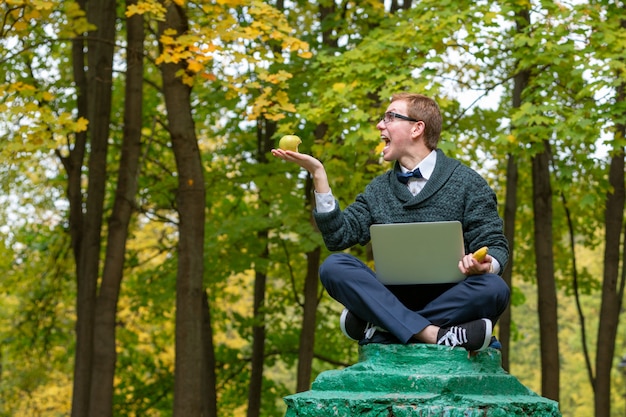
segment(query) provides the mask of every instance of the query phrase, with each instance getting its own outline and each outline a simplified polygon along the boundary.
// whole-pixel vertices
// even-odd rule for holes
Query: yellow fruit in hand
[[[298,152],[298,145],[302,143],[301,139],[298,136],[294,135],[285,135],[280,139],[279,144],[279,148],[283,150],[287,150],[291,151]]]
[[[485,246],[473,253],[473,258],[477,260],[478,262],[482,262],[487,254],[488,252],[488,248],[489,247]]]

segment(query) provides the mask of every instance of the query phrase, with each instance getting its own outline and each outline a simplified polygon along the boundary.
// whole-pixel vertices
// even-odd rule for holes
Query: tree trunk
[[[508,242],[510,255],[508,263],[504,271],[502,271],[502,278],[512,290],[512,272],[514,263],[515,247],[515,227],[517,207],[517,196],[518,170],[517,157],[513,154],[509,152],[507,161],[506,184],[506,191],[504,217],[504,232]],[[510,343],[511,309],[509,306],[500,318],[499,339],[502,345],[502,368],[508,371],[510,368]],[[512,104],[513,108],[519,108],[523,102],[522,95],[528,84],[530,77],[530,71],[526,70],[522,70],[515,75],[512,98]],[[516,12],[515,20],[517,33],[524,33],[530,24],[530,14],[528,9],[524,8]]]
[[[533,157],[532,162],[534,226],[534,233],[538,294],[538,307],[540,330],[540,343],[542,374],[542,395],[555,401],[559,401],[559,385],[560,375],[557,303],[553,258],[552,207],[552,194],[549,165],[550,157],[550,150],[548,141],[544,141],[544,150]]]
[[[248,402],[247,417],[259,417],[261,409],[262,388],[265,354],[265,298],[267,274],[265,268],[256,265],[253,301],[253,314],[254,318],[250,381],[248,395]],[[267,155],[272,147],[272,138],[276,131],[276,122],[262,119],[257,122],[257,160],[262,164],[268,164]],[[268,236],[269,230],[262,230],[257,233],[257,238],[263,247],[259,259],[265,259],[269,258]],[[259,199],[259,204],[267,204],[266,199],[261,195]],[[259,190],[260,195],[265,190]]]
[[[266,281],[267,277],[265,273],[257,270],[255,274],[253,310],[254,320],[252,335],[253,340],[252,343],[251,370],[248,397],[248,402],[247,417],[257,417],[260,415],[262,394],[262,388],[265,354],[265,314],[264,310],[265,300]],[[257,239],[262,242],[267,242],[267,231],[262,231],[257,234]],[[267,257],[268,253],[264,252],[261,257]]]
[[[57,153],[67,173],[68,179],[67,194],[69,205],[69,226],[71,243],[76,264],[80,257],[80,253],[83,223],[82,198],[83,198],[81,186],[83,165],[87,139],[87,131],[75,133],[75,143],[68,156]],[[84,37],[77,37],[72,42],[72,63],[74,82],[76,90],[77,117],[88,119],[87,98],[88,90],[85,66],[85,42]],[[86,0],[80,0],[76,2],[83,11],[86,7]]]
[[[319,247],[314,250],[306,253],[307,263],[307,270],[305,279],[304,292],[303,317],[299,344],[299,348],[296,391],[301,392],[309,390],[310,388],[312,373],[312,363],[314,356],[315,335],[316,323],[316,314],[319,301],[318,291],[319,285],[318,271],[320,266],[321,248]]]
[[[103,205],[105,194],[108,141],[111,112],[112,88],[112,71],[115,31],[116,3],[112,0],[92,0],[87,9],[88,20],[96,26],[97,30],[90,34],[87,53],[88,61],[87,84],[89,93],[87,100],[90,142],[90,148],[88,168],[89,177],[85,207],[85,212],[77,264],[77,309],[76,342],[72,406],[72,417],[82,417],[88,415],[93,353],[93,328],[101,243],[101,232],[103,217]]]
[[[191,88],[183,83],[176,73],[185,69],[185,61],[177,63],[167,63],[161,65],[163,84],[163,92],[166,105],[168,122],[178,173],[178,193],[177,197],[179,221],[178,265],[176,287],[176,344],[174,402],[173,417],[202,416],[205,393],[203,387],[212,386],[206,382],[203,330],[203,323],[207,320],[203,306],[203,282],[205,207],[204,173],[195,131],[191,105]],[[168,29],[173,29],[176,35],[183,35],[188,29],[187,18],[183,9],[174,2],[164,2],[167,11],[165,21],[159,24],[159,37]]]
[[[611,416],[611,372],[614,360],[616,335],[619,324],[619,318],[624,291],[624,275],[619,279],[620,263],[620,247],[624,242],[624,208],[626,201],[625,180],[624,175],[625,169],[624,146],[613,149],[609,171],[609,183],[612,189],[606,196],[605,222],[604,269],[602,288],[602,300],[599,319],[596,354],[596,375],[594,383],[595,403],[595,416]],[[616,127],[616,139],[622,141],[626,136],[626,126],[619,123]],[[617,104],[626,102],[626,85],[622,84],[618,90]],[[623,269],[626,259],[621,259]],[[626,20],[622,22],[622,27],[626,27]]]
[[[605,236],[604,269],[602,289],[602,302],[600,312],[597,341],[595,391],[595,416],[610,416],[611,373],[615,351],[615,344],[624,286],[624,278],[619,284],[620,246],[624,231],[624,207],[625,203],[624,190],[624,153],[622,148],[621,154],[615,154],[611,159],[609,181],[614,191],[609,193],[606,200],[605,223]]]
[[[515,155],[509,154],[507,163],[506,184],[506,191],[504,215],[504,232],[508,242],[509,248],[509,260],[507,265],[502,273],[502,278],[511,289],[512,287],[512,272],[514,256],[514,246],[515,224],[517,205],[517,193],[518,169]],[[510,367],[509,361],[511,320],[511,308],[507,307],[505,311],[501,316],[499,322],[499,340],[502,346],[502,368],[508,371]]]
[[[217,408],[216,365],[215,353],[214,349],[210,310],[208,294],[203,290],[203,337],[204,365],[205,385],[203,388],[204,395],[203,412],[202,416],[211,417],[217,417],[218,413]]]
[[[127,62],[124,119],[124,131],[117,187],[112,214],[109,220],[108,235],[103,275],[97,300],[94,327],[94,356],[91,387],[90,417],[109,417],[113,415],[113,389],[116,360],[116,336],[115,327],[117,306],[123,274],[128,228],[134,207],[134,202],[137,189],[137,180],[141,143],[143,87],[143,42],[144,38],[143,19],[141,15],[136,15],[127,19]],[[128,0],[127,5],[134,4],[138,0]]]
[[[318,289],[319,287],[319,271],[321,256],[321,246],[307,253],[307,270],[305,278],[304,293],[303,316],[299,345],[297,377],[296,392],[309,391],[312,377],[312,362],[314,358],[315,335],[316,325],[316,314],[319,301]],[[315,200],[312,176],[308,175],[306,180],[305,189],[306,209],[311,213],[316,204]],[[316,140],[322,139],[326,134],[328,126],[323,123],[317,126],[315,130],[315,136]],[[310,219],[311,224],[316,227],[315,220],[311,214]]]

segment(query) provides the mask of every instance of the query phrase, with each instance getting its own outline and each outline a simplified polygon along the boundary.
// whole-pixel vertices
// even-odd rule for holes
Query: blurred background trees
[[[513,288],[513,304],[497,330],[503,343],[503,366],[533,390],[559,401],[564,416],[622,416],[626,382],[616,366],[626,351],[626,331],[620,323],[624,294],[624,50],[626,46],[625,9],[615,2],[561,3],[538,1],[494,2],[390,1],[201,1],[9,0],[1,3],[0,128],[1,137],[0,264],[4,273],[0,295],[0,415],[148,416],[191,415],[279,416],[284,413],[283,395],[307,389],[317,373],[356,362],[357,345],[343,337],[338,327],[339,306],[321,290],[316,271],[327,252],[311,218],[311,179],[295,167],[272,158],[269,151],[283,134],[295,133],[304,140],[299,149],[325,161],[334,192],[345,207],[371,178],[390,168],[378,159],[382,143],[374,127],[393,92],[419,91],[437,99],[444,114],[443,150],[481,172],[497,192],[514,254],[504,276]],[[367,247],[354,247],[352,252],[369,261]]]

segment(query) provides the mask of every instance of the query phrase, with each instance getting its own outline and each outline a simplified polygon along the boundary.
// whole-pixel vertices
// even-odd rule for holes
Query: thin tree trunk
[[[67,173],[68,179],[67,194],[69,205],[69,226],[71,243],[76,264],[80,258],[80,253],[83,223],[83,212],[82,208],[83,198],[81,186],[82,176],[82,170],[87,140],[87,131],[76,133],[74,147],[69,151],[69,155],[65,156],[57,152],[58,157],[60,158]],[[81,36],[72,40],[72,65],[74,81],[76,92],[77,118],[88,118],[87,98],[88,92],[85,56],[85,38]],[[81,10],[85,10],[87,0],[78,0],[77,3]]]
[[[616,335],[624,290],[624,271],[620,279],[620,248],[624,243],[624,208],[626,201],[625,183],[624,174],[625,170],[624,147],[620,147],[614,150],[609,170],[609,182],[612,189],[606,196],[605,222],[604,269],[602,288],[602,299],[599,319],[595,365],[596,375],[594,383],[595,399],[595,415],[598,417],[611,415],[611,372],[614,360]],[[617,126],[616,134],[621,141],[626,136],[626,128],[623,124]],[[624,85],[621,85],[618,102],[625,102]],[[626,259],[621,259],[623,269]]]
[[[89,120],[90,149],[88,167],[89,177],[85,207],[85,213],[77,265],[77,307],[76,346],[72,406],[72,417],[83,417],[88,415],[93,354],[93,328],[98,275],[99,271],[103,209],[105,193],[108,143],[112,96],[112,70],[115,30],[115,17],[116,5],[114,0],[92,0],[87,9],[87,19],[97,27],[96,31],[90,34],[87,53],[88,61],[87,83],[89,94],[87,101]]]
[[[550,155],[549,141],[544,141],[544,150],[533,157],[532,162],[534,226],[535,251],[538,293],[538,307],[540,330],[540,345],[542,372],[542,395],[555,401],[559,400],[560,371],[556,285],[554,274],[553,253],[552,214],[552,193],[549,167]]]
[[[253,302],[253,318],[254,316],[250,384],[249,383],[247,417],[259,417],[261,409],[262,388],[265,354],[265,297],[267,276],[265,268],[256,266]],[[272,139],[276,131],[276,122],[262,119],[257,122],[257,160],[262,164],[268,163],[267,156],[273,146]],[[268,236],[269,230],[262,230],[257,233],[257,238],[263,247],[260,258],[265,259],[269,258]],[[266,199],[259,195],[259,204],[267,204]]]
[[[314,357],[315,334],[316,324],[316,314],[319,301],[319,271],[321,256],[321,246],[307,253],[307,269],[305,278],[304,293],[303,314],[299,346],[296,392],[300,392],[307,391],[310,387],[312,376],[312,364]],[[315,202],[313,185],[313,181],[310,175],[306,178],[305,191],[306,207],[310,213],[315,206]],[[315,138],[320,139],[324,137],[328,129],[327,125],[322,123],[317,126],[315,130]],[[316,227],[314,218],[311,214],[310,220],[311,224]]]
[[[191,99],[191,88],[183,83],[176,73],[185,69],[185,61],[177,63],[162,64],[163,91],[166,105],[169,129],[178,172],[177,208],[179,217],[178,265],[176,287],[176,344],[174,402],[173,417],[186,417],[202,415],[206,394],[202,387],[212,386],[206,380],[203,329],[206,317],[203,305],[204,230],[205,226],[205,196],[204,173],[192,116]],[[183,9],[174,2],[163,2],[167,11],[165,21],[159,24],[159,36],[166,30],[173,29],[178,36],[188,31],[188,21]]]
[[[97,299],[94,328],[94,356],[91,387],[90,417],[111,417],[113,413],[113,389],[116,360],[116,337],[115,326],[118,301],[123,274],[128,228],[134,207],[134,201],[137,190],[137,180],[141,143],[143,87],[143,42],[144,38],[143,19],[141,15],[136,15],[127,19],[127,62],[124,119],[124,131],[117,187],[112,214],[109,220],[107,246],[102,281]],[[127,5],[135,4],[137,0],[128,0]]]
[[[509,287],[512,288],[512,272],[514,263],[515,247],[515,229],[517,206],[518,165],[516,156],[510,152],[507,160],[506,183],[506,191],[504,217],[504,232],[508,242],[510,255],[508,263],[505,269],[502,273],[502,277]],[[500,318],[499,339],[502,345],[502,368],[508,371],[510,368],[510,336],[512,315],[511,317],[511,307],[508,307]],[[530,71],[526,70],[522,70],[515,75],[512,98],[512,104],[513,108],[519,108],[523,102],[522,95],[528,85],[530,77]],[[517,33],[524,33],[530,24],[530,14],[528,8],[526,8],[516,11],[515,20]]]
[[[502,273],[502,278],[511,289],[512,287],[512,272],[514,256],[515,230],[515,225],[517,205],[517,195],[518,169],[515,155],[509,154],[507,162],[506,185],[506,191],[504,215],[504,232],[508,242],[509,248],[509,260],[507,265]],[[505,311],[501,316],[499,322],[499,340],[502,346],[502,368],[508,371],[510,367],[509,361],[511,324],[511,308],[507,307]]]
[[[307,272],[305,280],[302,328],[300,337],[297,376],[297,381],[296,392],[302,392],[310,389],[312,374],[312,362],[314,358],[315,333],[316,325],[316,314],[319,301],[318,291],[319,285],[318,273],[320,262],[321,248],[319,248],[307,253]]]
[[[257,417],[260,415],[262,395],[262,387],[264,367],[265,351],[265,310],[264,312],[266,283],[267,277],[265,273],[257,270],[255,273],[253,312],[254,316],[254,323],[252,331],[252,343],[251,370],[248,395],[248,402],[247,417]],[[257,234],[257,239],[263,242],[267,242],[267,231],[262,231]],[[261,255],[267,257],[267,252]]]
[[[304,288],[304,294],[303,315],[299,346],[296,391],[299,392],[307,391],[310,387],[312,374],[312,363],[314,356],[315,335],[316,323],[316,314],[319,301],[318,293],[319,283],[318,272],[320,264],[321,248],[319,247],[312,251],[306,253],[307,262],[307,269]]]

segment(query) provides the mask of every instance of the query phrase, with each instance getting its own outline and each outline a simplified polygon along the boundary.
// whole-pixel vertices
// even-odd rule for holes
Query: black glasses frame
[[[422,120],[420,120],[414,119],[410,117],[393,112],[385,112],[382,117],[381,119],[384,123],[388,123],[393,122],[395,118],[399,119],[412,122],[418,122]]]

